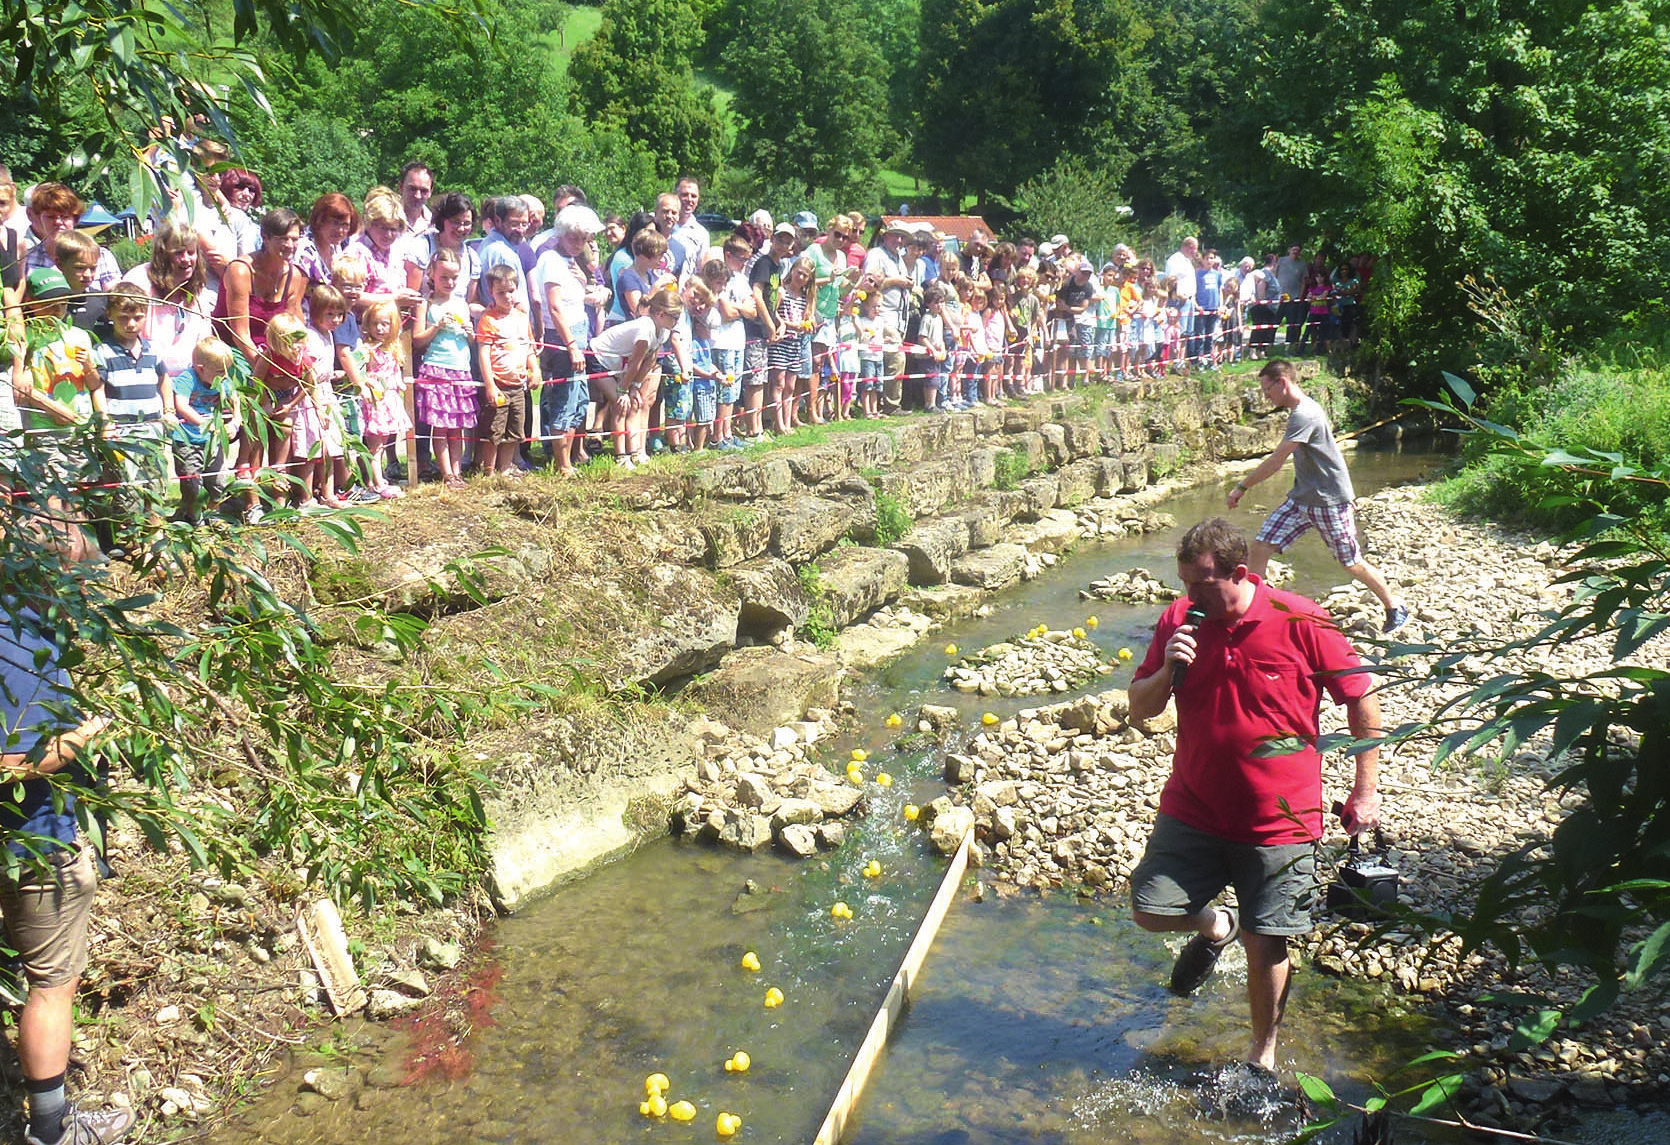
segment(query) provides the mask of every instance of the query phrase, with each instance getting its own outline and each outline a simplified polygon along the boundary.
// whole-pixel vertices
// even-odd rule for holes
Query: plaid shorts
[[[1362,562],[1363,556],[1358,538],[1353,503],[1349,502],[1322,506],[1302,506],[1288,498],[1266,518],[1255,539],[1270,545],[1278,552],[1283,552],[1310,528],[1316,528],[1337,560],[1348,568]]]

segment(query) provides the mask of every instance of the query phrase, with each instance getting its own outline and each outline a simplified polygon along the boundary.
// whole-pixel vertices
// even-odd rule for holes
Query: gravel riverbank
[[[1175,743],[1171,710],[1142,728],[1126,724],[1123,692],[1115,692],[1030,710],[981,732],[947,760],[947,778],[974,812],[986,878],[1016,887],[1084,886],[1087,893],[1122,894],[1147,837]],[[1548,1126],[1569,1106],[1662,1101],[1670,1091],[1670,1005],[1632,996],[1583,1028],[1561,1032],[1534,1052],[1511,1047],[1509,1035],[1522,1013],[1481,1003],[1478,996],[1494,989],[1549,989],[1565,1003],[1575,1002],[1584,985],[1575,975],[1552,982],[1538,972],[1514,971],[1494,949],[1462,954],[1456,937],[1392,933],[1360,946],[1368,927],[1332,921],[1298,946],[1304,959],[1322,972],[1371,978],[1389,991],[1426,998],[1454,1023],[1453,1045],[1471,1070],[1459,1107],[1476,1123],[1517,1127]],[[1499,763],[1431,763],[1435,738],[1404,745],[1381,762],[1389,861],[1399,871],[1404,901],[1424,911],[1465,911],[1472,879],[1494,866],[1493,858],[1552,831],[1570,808],[1544,788],[1555,767],[1533,740]],[[1537,630],[1539,613],[1570,600],[1570,587],[1552,583],[1562,570],[1559,552],[1531,537],[1456,516],[1422,499],[1419,488],[1393,488],[1360,502],[1359,511],[1371,558],[1410,600],[1415,620],[1399,641],[1444,645],[1450,633],[1501,641]],[[1609,643],[1588,638],[1499,663],[1500,668],[1574,674],[1610,664]],[[1454,694],[1435,685],[1388,687],[1381,696],[1388,727],[1427,718]],[[1360,637],[1377,635],[1381,609],[1365,590],[1350,582],[1324,594],[1323,602]],[[1342,796],[1349,783],[1349,765],[1334,757],[1326,772],[1327,798]],[[1660,638],[1636,654],[1640,664],[1664,664],[1670,641]],[[1392,657],[1419,680],[1429,666],[1419,656]],[[1342,710],[1328,707],[1323,731],[1344,731]],[[1358,645],[1377,661],[1394,652],[1363,640]],[[1326,871],[1344,845],[1336,834]],[[1128,683],[1127,666],[1111,679]]]

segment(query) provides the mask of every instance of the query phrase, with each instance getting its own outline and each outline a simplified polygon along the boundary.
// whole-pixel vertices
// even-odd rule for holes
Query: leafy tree
[[[740,122],[734,153],[735,160],[771,177],[803,181],[810,190],[868,188],[884,152],[887,138],[885,68],[876,46],[855,33],[859,19],[852,0],[743,0],[746,34],[733,38],[723,49],[724,66],[735,90],[732,107]]]
[[[605,0],[599,33],[577,49],[569,67],[575,110],[593,122],[616,127],[639,146],[654,155],[658,174],[665,182],[688,172],[709,182],[722,161],[724,131],[711,90],[697,85],[691,67],[691,57],[703,38],[702,27],[690,0]]]
[[[1386,255],[1370,284],[1369,317],[1383,358],[1415,369],[1473,360],[1482,351],[1461,289],[1468,276],[1500,285],[1536,338],[1568,344],[1588,339],[1615,320],[1661,300],[1670,286],[1670,190],[1658,176],[1670,161],[1670,124],[1661,112],[1670,84],[1670,6],[1663,0],[1612,0],[1587,6],[1491,0],[1462,9],[1425,0],[1355,0],[1345,7],[1272,0],[1257,10],[1257,45],[1238,88],[1248,98],[1225,109],[1215,141],[1242,214],[1274,223],[1305,239],[1331,232],[1345,245]]]
[[[1117,129],[1122,142],[1135,156],[1124,182],[1127,199],[1142,220],[1155,220],[1176,211],[1204,219],[1224,197],[1218,176],[1211,129],[1225,110],[1242,100],[1240,63],[1253,20],[1252,0],[1136,0],[1141,22],[1149,33],[1137,63],[1145,79],[1132,95],[1136,101],[1131,118]]]
[[[525,190],[545,195],[556,185],[574,182],[600,203],[641,203],[657,184],[652,155],[634,147],[619,130],[605,125],[589,127],[568,111],[568,92],[540,54],[506,48],[531,42],[541,18],[539,9],[488,6],[489,25],[469,27],[464,34],[397,0],[374,0],[363,30],[343,38],[341,57],[333,63],[312,54],[290,60],[291,81],[271,96],[277,115],[269,119],[252,104],[240,101],[234,118],[246,143],[239,157],[273,185],[273,201],[304,207],[323,191],[345,191],[355,198],[374,182],[392,182],[404,162],[417,157],[432,166],[437,188],[466,190],[476,196]]]
[[[1070,235],[1080,250],[1108,253],[1119,242],[1131,240],[1131,226],[1119,209],[1125,205],[1121,196],[1122,171],[1094,168],[1081,159],[1068,156],[1017,189],[1014,204],[1025,213],[1027,230],[1042,236],[1059,232]]]
[[[1122,171],[1133,155],[1128,139],[1145,81],[1136,60],[1150,33],[1133,8],[1122,0],[922,0],[920,63],[917,70],[919,118],[913,151],[927,177],[957,195],[969,190],[1006,196],[1066,155],[1088,156],[1095,165]]]
[[[68,146],[54,151],[68,170],[89,169],[96,174],[117,155],[136,159],[146,144],[145,129],[168,118],[183,124],[193,115],[205,115],[220,135],[233,135],[214,84],[237,87],[259,104],[266,78],[253,42],[258,33],[297,49],[305,43],[329,55],[357,11],[336,0],[235,0],[231,7],[203,0],[176,4],[169,0],[0,0],[0,82],[16,109],[37,119],[49,138]],[[135,182],[135,192],[140,198],[158,189]],[[73,124],[73,137],[56,135]],[[441,11],[419,0],[431,13]]]

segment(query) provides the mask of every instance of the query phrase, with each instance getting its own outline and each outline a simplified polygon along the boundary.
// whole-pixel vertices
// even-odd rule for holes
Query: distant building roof
[[[882,215],[883,228],[895,222],[913,230],[928,229],[941,232],[958,240],[959,244],[966,244],[977,230],[981,231],[989,242],[994,238],[993,229],[983,217],[970,215],[948,216],[904,215]]]

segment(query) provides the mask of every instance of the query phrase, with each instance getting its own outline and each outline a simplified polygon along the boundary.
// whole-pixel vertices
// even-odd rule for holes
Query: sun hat
[[[802,211],[794,216],[794,225],[802,229],[817,230],[819,226],[817,215],[810,211]]]

